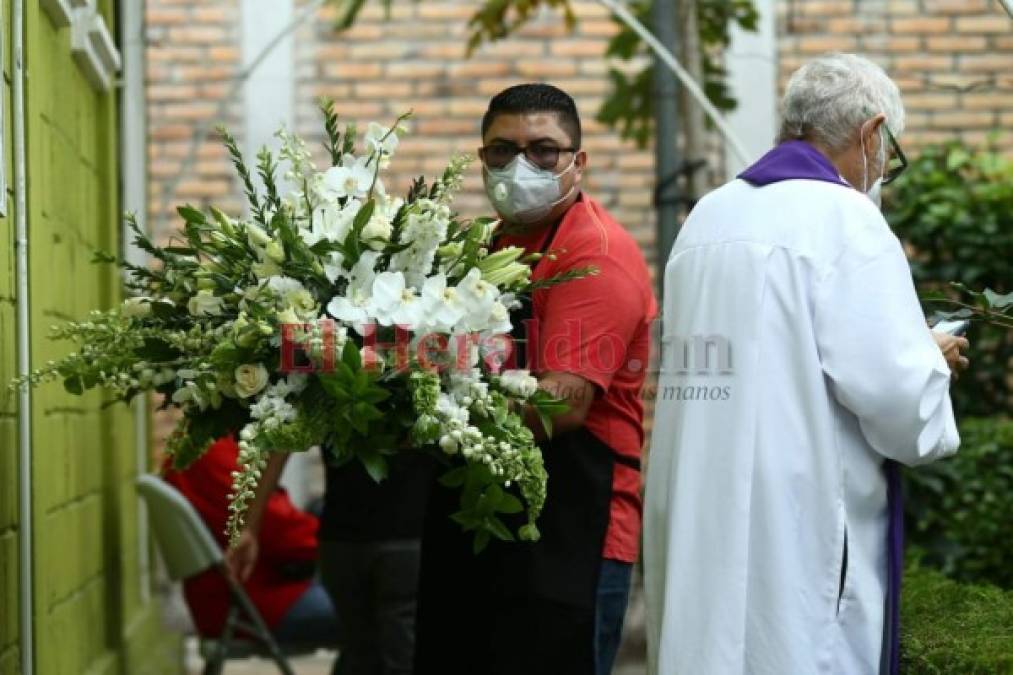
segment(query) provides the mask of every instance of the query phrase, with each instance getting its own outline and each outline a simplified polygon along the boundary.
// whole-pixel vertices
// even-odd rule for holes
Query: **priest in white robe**
[[[705,197],[691,213],[675,244],[665,270],[662,363],[647,479],[644,549],[651,675],[787,675],[892,673],[897,665],[897,601],[902,567],[898,463],[916,466],[954,453],[960,445],[949,394],[951,376],[968,364],[960,352],[967,341],[930,332],[919,305],[904,251],[878,209],[878,189],[897,174],[904,112],[898,88],[877,65],[854,55],[834,54],[815,59],[793,75],[786,90],[779,145],[733,181]]]

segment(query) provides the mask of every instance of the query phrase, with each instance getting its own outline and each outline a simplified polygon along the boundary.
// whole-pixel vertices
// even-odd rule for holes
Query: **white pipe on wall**
[[[24,43],[24,0],[12,0],[12,21],[14,70],[12,87],[13,99],[14,198],[15,204],[17,299],[17,343],[19,376],[24,377],[30,373],[31,365],[30,342],[29,275],[26,165]],[[34,660],[32,546],[33,533],[32,510],[31,393],[28,384],[23,384],[19,392],[18,420],[19,430],[19,510],[19,622],[21,675],[34,675]]]
[[[120,50],[123,56],[122,89],[120,100],[120,124],[121,140],[120,185],[123,211],[138,214],[140,223],[146,223],[147,203],[147,174],[144,9],[144,2],[119,2]],[[148,396],[140,395],[133,400],[135,459],[139,473],[145,472],[149,465]],[[137,495],[138,522],[138,550],[140,597],[144,603],[150,599],[150,547],[146,506]],[[123,230],[123,256],[132,263],[143,266],[148,262],[145,253],[132,244],[132,235],[124,223]]]

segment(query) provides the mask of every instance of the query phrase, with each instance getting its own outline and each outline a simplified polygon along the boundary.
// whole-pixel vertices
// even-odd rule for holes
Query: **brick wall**
[[[912,148],[959,137],[972,144],[982,144],[993,130],[1013,127],[1013,21],[991,0],[779,0],[778,30],[782,87],[788,76],[807,59],[829,50],[860,52],[879,62],[901,87],[909,121],[901,145]],[[1013,136],[1008,134],[998,142],[1007,150],[1013,150]]]
[[[593,2],[574,3],[581,23],[571,35],[557,15],[547,14],[508,40],[482,48],[470,58],[466,58],[467,22],[476,4],[462,0],[429,0],[423,3],[395,3],[391,19],[387,21],[378,5],[365,12],[353,30],[339,36],[331,29],[331,14],[324,10],[315,25],[297,41],[297,129],[308,137],[319,138],[320,126],[313,101],[321,95],[336,99],[338,112],[361,124],[369,119],[391,120],[410,108],[415,113],[388,182],[401,192],[415,175],[437,176],[453,152],[473,153],[480,144],[479,123],[491,97],[509,85],[532,81],[549,81],[575,97],[584,123],[584,145],[590,156],[587,189],[627,227],[650,255],[653,239],[653,160],[651,150],[641,151],[593,119],[608,88],[607,62],[602,58],[608,39],[616,30],[605,9]],[[490,209],[482,191],[480,167],[476,162],[468,176],[457,207],[468,216],[486,215]]]
[[[149,145],[149,222],[163,239],[176,227],[175,206],[187,202],[202,205],[213,203],[234,213],[241,210],[240,192],[225,152],[213,131],[205,142],[198,145],[191,166],[184,171],[183,165],[191,151],[192,140],[199,127],[224,123],[236,134],[240,129],[238,112],[242,103],[240,95],[219,115],[218,105],[233,88],[234,76],[240,67],[239,28],[239,0],[217,0],[211,3],[194,0],[152,0],[146,3],[147,79]]]
[[[590,189],[649,248],[653,229],[650,201],[653,164],[650,151],[639,151],[592,119],[607,88],[607,65],[601,57],[614,28],[606,13],[594,2],[576,2],[582,20],[577,34],[567,34],[561,21],[550,15],[504,43],[481,49],[473,59],[465,59],[466,23],[474,8],[473,2],[431,0],[424,3],[395,3],[392,19],[386,22],[380,9],[367,8],[357,26],[340,36],[332,30],[333,13],[325,9],[296,37],[296,129],[316,141],[321,129],[315,103],[317,96],[332,96],[345,120],[359,122],[391,120],[410,108],[416,113],[387,185],[402,191],[417,174],[437,175],[453,152],[473,152],[479,144],[478,123],[490,96],[514,82],[549,80],[575,95],[586,125],[585,145],[591,155]],[[213,116],[240,65],[238,0],[204,3],[193,0],[152,0],[147,4],[149,124],[151,219],[154,224],[178,202],[213,203],[237,211],[242,209],[239,188],[219,144],[213,139],[201,145],[196,163],[166,200],[162,195],[178,176],[196,127]],[[470,216],[486,212],[477,165],[471,174],[458,206]],[[235,106],[230,106],[224,120],[240,136],[240,96]],[[172,219],[157,231],[164,237],[179,223]]]

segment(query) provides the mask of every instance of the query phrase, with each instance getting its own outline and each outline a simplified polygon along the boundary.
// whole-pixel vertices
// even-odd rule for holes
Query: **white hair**
[[[804,139],[818,142],[833,151],[844,150],[853,139],[855,132],[868,120],[881,113],[885,113],[887,127],[897,137],[903,131],[905,114],[899,90],[881,67],[866,58],[846,53],[832,53],[817,58],[805,64],[790,77],[782,103],[782,122],[777,142],[795,139]]]

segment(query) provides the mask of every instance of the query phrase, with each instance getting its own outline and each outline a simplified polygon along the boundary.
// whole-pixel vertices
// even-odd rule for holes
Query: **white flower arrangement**
[[[430,185],[419,179],[404,199],[388,195],[380,177],[398,149],[402,117],[392,128],[370,123],[358,156],[355,128],[340,130],[331,103],[323,108],[330,166],[318,172],[303,139],[282,130],[280,157],[293,190],[282,195],[275,178],[279,164],[266,149],[258,154],[257,171],[265,188],[258,191],[232,137],[222,134],[250,201],[250,220],[238,220],[212,208],[209,214],[182,206],[183,240],[156,247],[130,217],[136,244],[159,263],[149,269],[99,254],[99,262],[117,262],[132,274],[127,286],[136,294],[115,310],[92,313],[89,320],[54,329],[54,337],[76,341],[80,350],[35,372],[24,385],[61,376],[72,394],[103,386],[124,402],[147,390],[161,393],[184,413],[167,446],[179,467],[194,461],[217,437],[238,432],[241,469],[235,473],[228,534],[237,536],[269,453],[299,451],[321,444],[329,449],[335,462],[357,459],[377,481],[386,477],[388,457],[398,452],[432,451],[449,467],[441,482],[461,492],[461,509],[454,517],[464,530],[474,532],[476,552],[492,539],[538,539],[536,521],[546,499],[546,477],[540,452],[519,411],[530,405],[546,420],[564,408],[544,392],[528,371],[498,371],[499,362],[482,358],[481,342],[510,332],[510,311],[520,294],[531,293],[530,258],[515,247],[489,253],[495,223],[489,220],[461,221],[450,207],[469,160],[455,157],[442,177]],[[593,273],[576,269],[553,283]],[[280,362],[286,367],[274,373],[268,367]]]

